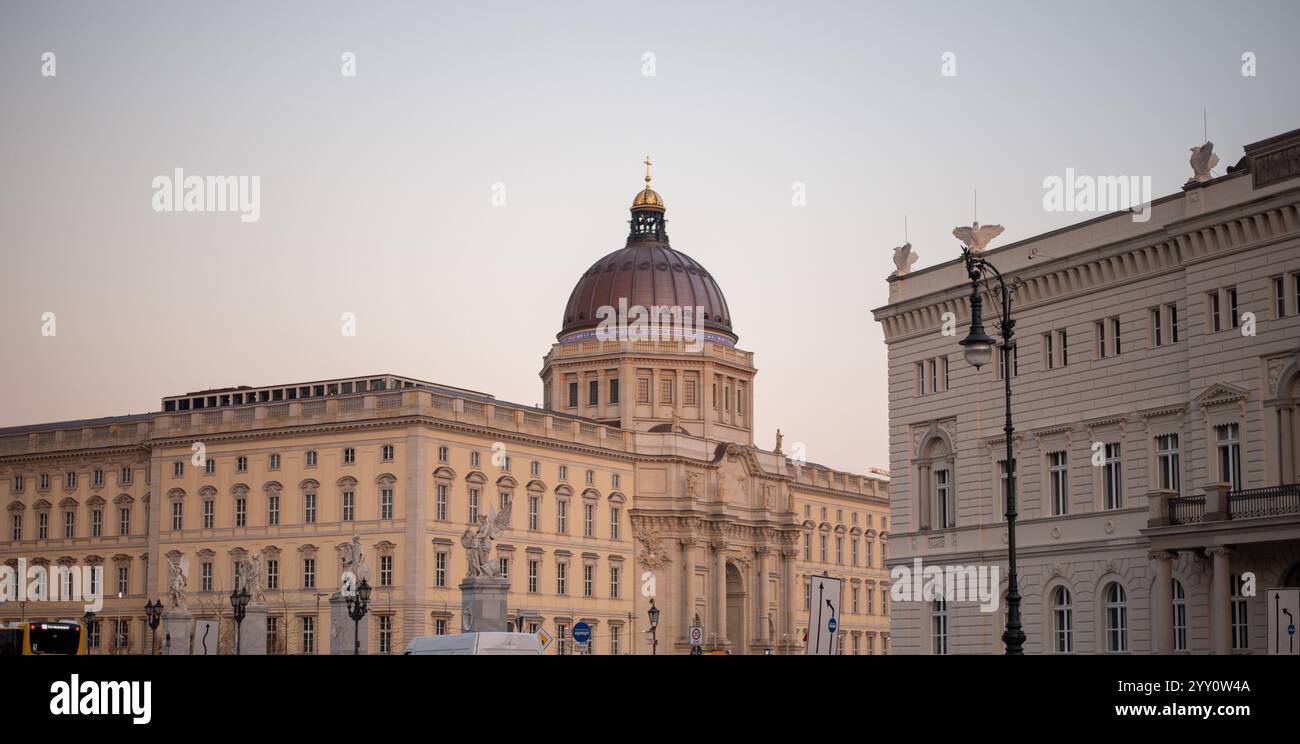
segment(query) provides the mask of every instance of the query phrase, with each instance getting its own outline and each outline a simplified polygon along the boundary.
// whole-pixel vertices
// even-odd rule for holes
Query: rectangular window
[[[316,522],[316,494],[312,493],[304,494],[304,523],[310,524]]]
[[[305,558],[303,561],[303,587],[307,589],[314,589],[316,585],[315,576],[315,558]]]
[[[305,454],[305,463],[307,467],[315,467],[317,464],[317,452],[313,450],[314,451],[307,451]]]
[[[567,510],[568,502],[564,500],[557,500],[557,532],[562,533],[567,533]]]
[[[835,549],[836,564],[843,564],[843,538],[840,536],[836,536]]]
[[[392,445],[383,445],[381,451],[381,457],[382,461],[389,462],[393,461],[395,456],[395,447]]]
[[[935,501],[938,513],[938,524],[941,529],[946,529],[954,526],[954,517],[949,478],[949,471],[945,469],[935,470]]]
[[[304,616],[301,618],[302,636],[301,651],[305,654],[315,654],[315,626],[316,618],[311,616]]]
[[[851,564],[856,567],[859,563],[859,540],[855,538],[850,541]]]
[[[1220,299],[1218,291],[1213,291],[1208,294],[1208,304],[1211,328],[1213,332],[1217,332],[1221,330],[1222,326],[1220,304]]]
[[[561,595],[566,594],[567,588],[566,580],[567,564],[561,561],[556,564],[556,594]]]
[[[589,537],[594,537],[595,504],[586,503],[584,506],[584,536]]]
[[[435,554],[435,564],[434,587],[446,587],[448,553],[440,551]]]
[[[684,387],[683,404],[689,406],[697,405],[697,381],[693,379],[687,379],[683,382]]]
[[[379,653],[384,654],[389,654],[392,650],[393,628],[393,616],[389,615],[378,615],[379,627],[378,631],[379,647]]]
[[[279,575],[277,559],[268,559],[266,562],[265,577],[265,589],[278,589],[278,583]]]
[[[476,488],[468,488],[468,519],[471,524],[477,524],[479,520],[480,510],[480,490]]]
[[[183,502],[177,501],[172,504],[172,530],[179,530],[183,528]]]
[[[1238,304],[1238,294],[1235,287],[1227,290],[1229,301],[1231,328],[1238,328],[1240,324],[1240,318]]]
[[[213,562],[204,562],[201,567],[201,591],[208,592],[213,590]]]
[[[439,521],[446,521],[447,517],[447,509],[448,487],[446,484],[437,484],[435,491],[435,519]]]
[[[674,397],[674,380],[670,378],[661,380],[661,390],[660,403],[672,405]]]
[[[1104,508],[1110,510],[1123,508],[1121,457],[1120,443],[1105,443],[1103,450],[1103,468]]]
[[[1177,306],[1175,303],[1168,306],[1169,338],[1171,343],[1177,343],[1179,340],[1179,326]]]
[[[236,471],[242,473],[247,471],[247,457],[240,456],[236,458]]]
[[[1164,345],[1162,318],[1162,314],[1161,310],[1158,306],[1151,311],[1154,346],[1159,347]]]
[[[102,537],[102,532],[103,512],[99,509],[94,509],[91,513],[92,520],[91,525],[91,537]]]
[[[508,558],[502,557],[498,559],[498,568],[500,577],[504,579],[508,582],[510,578],[510,569],[509,571],[510,562]]]
[[[1179,438],[1178,434],[1165,434],[1156,437],[1158,484],[1159,489],[1180,492],[1180,467]]]
[[[530,465],[530,474],[535,477],[540,476],[540,463],[537,461],[532,461]]]
[[[479,468],[481,462],[480,453],[476,451],[471,451],[470,456],[471,467],[475,468]]]
[[[343,460],[344,464],[355,464],[356,456],[356,452],[354,448],[345,448],[343,452]]]
[[[616,656],[621,653],[621,627],[617,625],[611,625],[609,630],[610,638],[610,654]]]
[[[610,538],[614,540],[620,539],[620,508],[613,505],[610,509]]]
[[[528,560],[528,568],[527,589],[529,593],[538,593],[539,565],[539,561],[535,560]]]
[[[129,595],[129,568],[121,565],[117,570],[117,592],[122,595]]]
[[[216,464],[215,459],[207,458],[204,463],[204,468],[205,474],[210,475],[215,474],[216,468]]]
[[[583,597],[594,597],[594,580],[595,566],[587,564],[582,568],[584,569],[583,586]]]
[[[281,458],[279,454],[272,454],[269,456],[268,469],[273,470],[278,470],[280,467]]]
[[[12,530],[12,540],[16,542],[22,539],[22,514],[14,513],[11,518]]]
[[[929,389],[933,392],[938,391],[937,368],[937,359],[930,359],[927,361],[928,371]]]
[[[1120,355],[1122,351],[1121,340],[1121,324],[1119,318],[1113,318],[1111,321],[1111,326],[1113,342],[1113,351],[1116,356]]]
[[[184,473],[184,462],[178,461],[173,463],[174,477],[178,478],[183,477]]]
[[[576,381],[568,383],[568,407],[575,408],[578,406],[578,384]]]
[[[1248,606],[1246,597],[1243,592],[1243,581],[1240,574],[1231,574],[1231,620],[1232,650],[1249,650]]]
[[[130,485],[132,482],[133,470],[127,466],[121,469],[119,476],[119,485]],[[19,482],[18,490],[21,490],[21,478],[17,481]]]
[[[1219,468],[1219,481],[1230,484],[1230,490],[1237,491],[1242,490],[1241,452],[1240,447],[1239,424],[1232,423],[1215,427],[1216,433]]]
[[[44,540],[48,538],[48,512],[41,512],[38,516],[38,539]]]
[[[65,522],[64,537],[70,539],[75,537],[75,523],[76,513],[72,511],[67,511],[65,514]]]
[[[342,513],[341,517],[342,521],[353,521],[355,517],[355,495],[353,491],[344,491],[342,494]]]
[[[1061,330],[1057,332],[1060,350],[1060,365],[1063,367],[1068,365],[1068,354],[1067,331]]]
[[[588,381],[588,405],[594,407],[599,405],[599,380],[593,379]]]
[[[277,494],[268,494],[267,500],[268,510],[268,525],[273,526],[279,525],[280,519],[280,496]]]
[[[237,497],[235,501],[235,527],[242,527],[246,525],[247,501],[246,497]]]
[[[637,379],[637,403],[643,404],[647,404],[650,402],[649,397],[649,392],[650,388],[649,379],[643,377]]]
[[[1282,318],[1286,316],[1286,306],[1285,285],[1284,278],[1279,276],[1273,279],[1275,318]]]
[[[383,555],[379,557],[379,586],[388,587],[392,586],[393,572],[393,557],[390,555]]]
[[[926,394],[926,388],[925,363],[922,361],[915,364],[916,380],[916,395],[923,396]]]
[[[203,503],[203,513],[202,518],[204,529],[211,529],[214,527],[215,515],[215,502],[212,500],[205,500]]]
[[[440,446],[438,449],[438,459],[439,463],[448,463],[448,458],[449,452],[448,447],[444,446]]]
[[[100,487],[104,485],[104,473],[102,469],[97,469],[93,471],[92,478],[92,484],[96,487]]]
[[[617,404],[619,401],[619,381],[616,377],[609,380],[609,404]]]
[[[386,520],[391,520],[393,517],[393,508],[394,502],[393,489],[389,488],[382,488],[380,494],[380,518]]]
[[[1067,453],[1063,451],[1048,452],[1049,483],[1051,494],[1052,516],[1059,516],[1068,514],[1068,480]]]
[[[536,496],[530,496],[528,500],[528,529],[534,532],[538,530],[540,503],[540,498]]]
[[[617,566],[611,566],[610,571],[610,597],[616,599],[620,597],[620,579],[621,569]]]
[[[130,507],[119,507],[119,535],[126,536],[130,535]]]
[[[1049,332],[1042,335],[1043,345],[1043,365],[1044,369],[1050,370],[1054,368],[1055,362],[1053,335]]]

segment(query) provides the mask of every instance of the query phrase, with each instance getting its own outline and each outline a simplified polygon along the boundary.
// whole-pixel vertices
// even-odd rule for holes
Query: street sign
[[[1266,589],[1268,621],[1268,640],[1269,646],[1268,655],[1300,655],[1300,635],[1297,631],[1300,624],[1300,588]]]
[[[572,633],[572,637],[575,642],[579,644],[585,644],[589,642],[591,637],[591,629],[589,624],[580,621],[573,626]]]
[[[842,579],[825,576],[812,576],[810,590],[809,630],[806,636],[805,655],[831,655],[835,653],[836,632],[839,625]]]
[[[553,644],[555,640],[554,636],[549,633],[544,627],[539,627],[537,634],[542,644],[542,652],[545,653]]]
[[[702,646],[703,631],[703,627],[696,625],[692,625],[689,629],[689,640],[691,646]]]

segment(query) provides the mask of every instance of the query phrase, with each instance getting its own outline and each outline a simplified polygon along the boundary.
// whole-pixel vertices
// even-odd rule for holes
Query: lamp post
[[[982,323],[982,307],[981,286],[992,280],[997,281],[996,289],[1000,294],[1000,306],[998,332],[1002,340],[1000,347],[1003,370],[1005,405],[1006,481],[1006,516],[1008,532],[1008,583],[1006,627],[1002,637],[1008,655],[1022,655],[1025,638],[1020,619],[1021,598],[1018,589],[1016,550],[1016,491],[1011,398],[1011,379],[1013,375],[1014,331],[1015,322],[1011,317],[1011,303],[1010,290],[1001,273],[991,264],[967,247],[963,247],[962,254],[971,284],[971,323],[967,337],[958,343],[963,347],[966,361],[978,369],[991,360],[995,341],[986,333]],[[1019,280],[1012,280],[1013,288]]]
[[[91,638],[91,631],[96,617],[96,613],[92,611],[86,611],[83,617],[83,633],[86,643],[86,648],[88,656],[93,651],[93,647],[90,642]]]
[[[246,586],[241,589],[232,591],[230,598],[236,624],[236,655],[240,655],[241,651],[241,639],[242,621],[245,616],[250,597]]]
[[[363,578],[357,588],[354,596],[348,597],[348,610],[349,616],[354,622],[354,655],[359,655],[359,622],[368,613],[368,605],[372,591],[367,579]]]
[[[160,600],[156,600],[152,602],[147,601],[145,607],[147,622],[151,630],[151,640],[150,649],[151,655],[156,655],[157,647],[157,635],[156,631],[161,619],[163,607]]]
[[[661,611],[655,605],[653,597],[650,601],[650,606],[648,611],[648,615],[650,626],[652,651],[652,655],[657,655],[657,628],[659,621]]]

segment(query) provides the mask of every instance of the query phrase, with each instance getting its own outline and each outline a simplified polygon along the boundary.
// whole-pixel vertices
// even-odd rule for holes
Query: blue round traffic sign
[[[591,629],[588,623],[582,622],[577,622],[572,629],[572,636],[574,641],[578,643],[586,643],[590,640],[591,634]]]
[[[834,633],[836,631],[838,624],[836,619],[833,616],[828,622],[827,628],[829,632]]]

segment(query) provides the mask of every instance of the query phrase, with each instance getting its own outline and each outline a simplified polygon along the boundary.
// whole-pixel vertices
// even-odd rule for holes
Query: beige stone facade
[[[572,653],[571,628],[580,620],[592,625],[594,654],[650,653],[647,614],[651,597],[663,614],[656,635],[659,653],[687,653],[687,629],[697,617],[706,630],[705,646],[735,653],[801,653],[807,614],[803,586],[809,575],[827,573],[846,579],[841,634],[844,655],[887,652],[888,619],[881,595],[888,528],[888,475],[837,472],[752,445],[753,354],[736,348],[729,326],[708,341],[565,338],[551,346],[542,374],[546,408],[510,404],[483,394],[389,374],[253,388],[233,388],[166,397],[152,414],[0,429],[0,490],[7,506],[0,560],[106,566],[97,653],[150,648],[143,604],[167,594],[167,558],[187,559],[189,610],[198,618],[221,618],[222,649],[234,645],[229,596],[238,559],[252,551],[263,554],[274,653],[329,653],[330,598],[339,588],[339,550],[355,533],[360,535],[374,586],[369,624],[369,652],[399,653],[414,636],[460,631],[460,582],[468,569],[460,538],[467,527],[509,501],[512,521],[494,548],[510,581],[509,615],[524,630],[543,626],[561,638],[554,652]],[[0,621],[81,616],[80,603],[0,604]]]
[[[1017,345],[1012,371],[1019,523],[1017,537],[1028,653],[1172,652],[1263,653],[1267,645],[1264,588],[1300,585],[1300,282],[1300,137],[1300,130],[1252,145],[1232,171],[1153,202],[1147,222],[1120,211],[984,253],[1011,283]],[[969,323],[969,281],[954,244],[948,261],[890,279],[890,303],[877,311],[889,349],[892,514],[897,530],[890,566],[1001,564],[1004,593],[1007,538],[1001,494],[1004,455],[1002,365],[996,360],[979,371],[965,363],[958,343]],[[1001,653],[1002,612],[980,613],[974,603],[913,602],[893,607],[894,648],[900,653]],[[985,296],[986,326],[994,333],[994,296]],[[956,314],[956,336],[943,335],[944,313]],[[1256,595],[1250,597],[1246,580],[1254,576]]]

